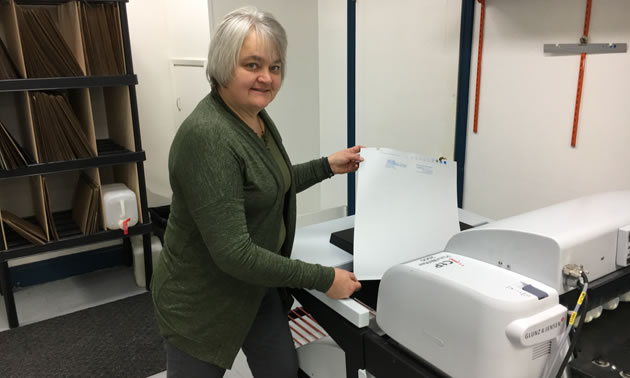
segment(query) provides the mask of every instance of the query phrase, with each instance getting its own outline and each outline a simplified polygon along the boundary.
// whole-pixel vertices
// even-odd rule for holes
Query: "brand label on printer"
[[[510,323],[506,328],[506,332],[509,338],[514,342],[524,346],[532,346],[551,339],[559,335],[566,328],[566,316],[567,308],[561,305],[557,304],[541,312],[535,314],[529,317],[518,319]]]
[[[419,267],[430,265],[437,269],[446,267],[447,266],[455,264],[455,265],[464,266],[464,264],[459,260],[448,254],[436,254],[421,259],[413,264]]]
[[[539,337],[540,336],[544,336],[545,333],[554,332],[552,333],[557,334],[559,329],[566,323],[564,317],[556,321],[546,324],[537,326],[526,330],[524,336],[526,340]]]

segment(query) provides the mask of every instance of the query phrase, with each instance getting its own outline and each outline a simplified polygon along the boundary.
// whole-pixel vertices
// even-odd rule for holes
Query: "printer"
[[[418,260],[394,266],[385,272],[379,288],[377,322],[381,329],[407,349],[423,358],[442,371],[453,377],[479,377],[492,378],[521,377],[526,378],[540,376],[551,352],[557,348],[556,338],[565,328],[567,317],[567,308],[559,304],[557,291],[553,288],[519,274],[468,257],[446,252],[441,252]]]
[[[517,377],[555,377],[562,368],[566,376],[608,378],[629,376],[630,322],[630,278],[630,190],[590,195],[497,221],[483,222],[463,222],[474,227],[453,235],[441,251],[416,251],[419,258],[389,267],[380,281],[363,282],[363,288],[352,297],[377,308],[375,312],[352,299],[332,300],[317,291],[294,290],[293,294],[304,308],[310,312],[328,334],[325,338],[298,348],[299,363],[311,377],[344,377],[361,377]],[[352,216],[302,228],[296,238],[295,254],[306,261],[349,267],[353,257],[327,241],[331,233],[352,227]],[[573,346],[581,352],[572,361],[564,362]],[[464,220],[465,211],[460,209],[460,221]]]
[[[587,196],[494,222],[458,233],[449,240],[443,251],[392,267],[384,274],[379,287],[376,320],[381,329],[404,349],[420,357],[434,367],[450,376],[471,378],[555,376],[555,371],[548,366],[559,360],[548,361],[552,356],[566,354],[568,339],[560,337],[565,333],[573,305],[562,306],[560,295],[575,292],[578,285],[598,280],[606,280],[617,271],[626,270],[630,259],[630,191],[618,191]],[[624,283],[594,299],[591,308],[615,308],[620,301],[630,301],[630,286],[627,273],[623,278]]]

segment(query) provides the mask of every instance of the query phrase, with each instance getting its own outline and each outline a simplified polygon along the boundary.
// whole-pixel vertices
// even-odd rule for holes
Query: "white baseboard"
[[[302,227],[334,219],[340,218],[346,216],[347,212],[347,206],[341,206],[337,207],[331,208],[315,212],[306,214],[302,214],[298,215],[297,220],[297,227]]]

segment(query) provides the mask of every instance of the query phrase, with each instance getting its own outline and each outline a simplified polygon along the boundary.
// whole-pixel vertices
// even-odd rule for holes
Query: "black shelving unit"
[[[98,157],[71,160],[51,162],[52,163],[30,164],[25,167],[8,170],[0,170],[0,179],[42,175],[47,174],[81,170],[87,168],[93,168],[102,167],[119,164],[134,163],[139,163],[146,159],[144,151],[132,152],[114,142],[110,139],[100,139],[96,141]]]
[[[133,74],[118,76],[95,76],[73,77],[49,78],[39,78],[0,80],[0,92],[18,92],[36,90],[53,90],[77,88],[87,88],[119,86],[129,86],[137,84],[137,77]]]
[[[51,241],[43,245],[34,245],[23,238],[9,228],[5,228],[8,250],[0,254],[0,261],[4,263],[12,259],[24,257],[51,251],[71,248],[130,236],[143,235],[151,233],[151,224],[142,223],[128,229],[128,235],[124,235],[122,230],[113,230],[101,231],[87,236],[83,235],[74,221],[70,211],[64,211],[53,214],[60,240],[55,241]],[[31,218],[27,218],[31,223],[36,221]]]
[[[121,164],[142,162],[146,159],[144,151],[133,152],[128,150],[109,139],[97,140],[97,146],[98,156],[96,157],[46,163],[32,164],[25,167],[9,170],[0,170],[0,179],[23,177],[64,172]]]
[[[59,236],[59,240],[49,242],[43,245],[34,245],[24,239],[8,227],[4,227],[7,246],[7,250],[0,250],[0,286],[4,299],[9,325],[12,329],[19,326],[8,261],[13,259],[116,239],[122,239],[136,235],[142,235],[143,242],[146,285],[148,289],[152,275],[151,234],[152,229],[149,216],[143,162],[146,158],[142,149],[135,86],[138,79],[133,71],[126,6],[127,0],[108,0],[102,1],[81,0],[82,3],[117,3],[119,8],[123,50],[126,74],[117,76],[97,76],[17,79],[11,80],[0,80],[0,92],[25,92],[39,90],[67,90],[87,88],[128,88],[134,151],[124,147],[110,139],[97,140],[97,157],[72,160],[33,164],[13,170],[0,170],[0,181],[26,177],[120,165],[135,165],[138,183],[137,193],[140,207],[141,222],[128,229],[128,234],[124,235],[122,230],[110,230],[100,231],[90,235],[83,235],[73,219],[71,211],[63,211],[52,214]],[[37,5],[42,6],[63,4],[76,0],[15,0],[16,5]]]

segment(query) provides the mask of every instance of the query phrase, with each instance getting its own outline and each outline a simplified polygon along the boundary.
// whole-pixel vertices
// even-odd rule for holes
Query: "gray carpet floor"
[[[0,377],[130,377],[145,378],[165,370],[166,366],[165,354],[154,316],[149,292],[55,318],[9,330],[0,333]]]

